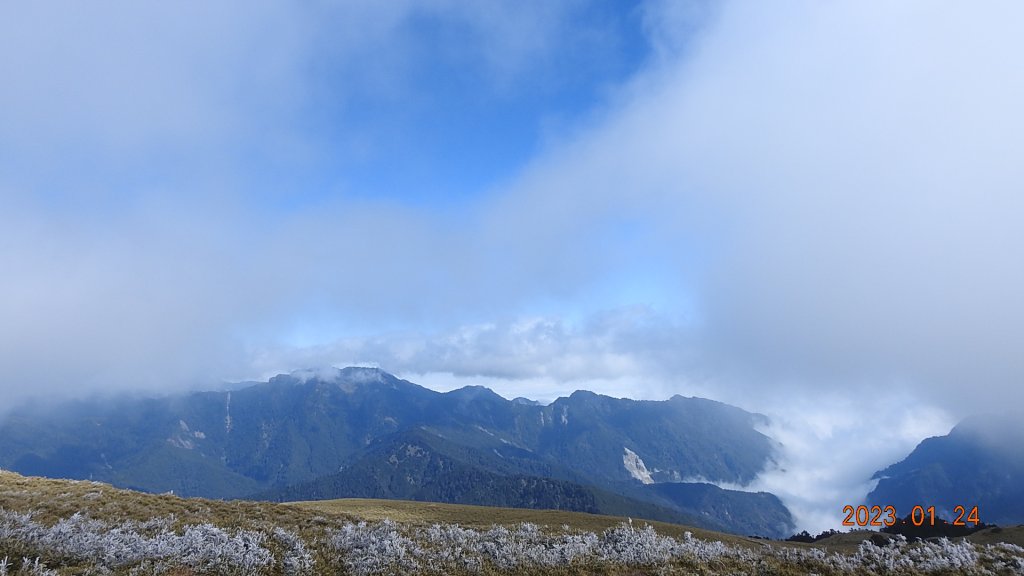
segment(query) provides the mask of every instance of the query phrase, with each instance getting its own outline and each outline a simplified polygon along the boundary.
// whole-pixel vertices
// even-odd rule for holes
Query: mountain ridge
[[[868,505],[894,506],[901,516],[908,514],[914,506],[935,507],[936,514],[950,521],[957,517],[956,506],[962,506],[969,510],[976,506],[980,512],[980,520],[985,523],[1014,524],[1024,523],[1024,422],[1008,414],[972,416],[961,421],[947,435],[927,438],[921,441],[907,457],[877,472],[871,477],[879,482],[866,498]]]
[[[687,504],[644,488],[644,482],[661,483],[701,476],[715,482],[748,483],[773,460],[774,441],[755,429],[764,417],[719,402],[676,396],[664,401],[635,401],[579,391],[545,405],[507,400],[486,387],[470,386],[442,394],[375,368],[354,368],[294,371],[248,387],[216,392],[196,392],[155,399],[121,399],[112,403],[83,403],[62,413],[60,408],[16,414],[0,422],[0,466],[22,473],[99,480],[147,491],[231,499],[306,484],[342,471],[364,453],[366,474],[357,480],[371,485],[384,470],[364,450],[393,436],[420,429],[445,442],[445,458],[493,486],[506,486],[509,478],[528,479],[548,492],[532,499],[557,503],[557,494],[580,494],[594,489],[681,514],[692,514]],[[777,525],[792,525],[788,512],[778,501],[769,506]],[[724,497],[755,505],[756,497]],[[421,470],[413,475],[421,485],[430,477]],[[742,521],[729,524],[739,532],[746,528]],[[477,494],[478,501],[501,498]]]

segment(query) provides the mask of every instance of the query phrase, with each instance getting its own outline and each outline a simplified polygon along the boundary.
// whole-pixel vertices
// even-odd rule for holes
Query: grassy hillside
[[[0,576],[19,574],[226,574],[230,575],[433,574],[637,575],[642,574],[822,574],[1021,573],[1024,569],[1024,547],[993,542],[1001,539],[1020,542],[1021,528],[984,532],[985,545],[951,542],[908,544],[899,542],[883,547],[862,543],[865,534],[842,534],[826,546],[792,545],[744,538],[661,523],[625,523],[619,518],[561,511],[504,509],[412,502],[345,500],[285,504],[190,499],[120,490],[101,483],[30,478],[0,470]]]
[[[363,499],[341,499],[337,500],[289,503],[304,510],[349,515],[371,522],[389,519],[413,526],[428,526],[435,523],[458,524],[470,528],[486,529],[496,524],[510,527],[525,523],[554,527],[568,526],[575,530],[598,532],[617,526],[628,519],[622,517],[555,510],[538,510],[391,500]],[[680,525],[654,521],[634,521],[638,525],[651,524],[659,533],[679,538],[688,531],[698,538],[722,541],[730,544],[760,547],[765,545],[765,541]]]

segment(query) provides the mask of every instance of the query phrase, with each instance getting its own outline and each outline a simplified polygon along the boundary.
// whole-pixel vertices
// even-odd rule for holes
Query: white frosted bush
[[[276,526],[273,532],[274,538],[284,550],[282,564],[285,574],[289,576],[299,576],[311,573],[314,561],[303,540],[295,533]]]
[[[431,560],[431,565],[441,569],[449,569],[449,571],[464,570],[474,573],[479,572],[483,566],[480,556],[480,533],[474,530],[463,528],[457,524],[434,524],[419,534],[421,540],[426,544]]]
[[[338,530],[333,532],[330,539],[330,546],[342,556],[343,561],[351,572],[360,576],[397,572],[401,574],[419,569],[419,564],[415,557],[423,553],[416,543],[399,532],[397,524],[386,518],[384,521],[371,525],[361,521],[357,524],[346,523]]]
[[[544,536],[537,525],[525,523],[512,530],[500,525],[481,535],[477,548],[482,555],[500,568],[507,569],[522,565],[533,565],[548,566],[556,563],[557,554],[554,543]]]
[[[639,565],[656,564],[666,562],[672,558],[677,544],[675,540],[669,537],[660,535],[649,525],[641,529],[635,529],[630,525],[624,524],[608,529],[602,535],[599,547],[599,554],[602,559],[616,563]]]
[[[422,570],[436,573],[479,572],[488,564],[504,572],[517,569],[563,566],[571,563],[664,566],[673,561],[684,560],[703,564],[728,561],[749,566],[756,570],[770,569],[772,563],[800,566],[809,573],[865,574],[869,573],[916,574],[944,572],[985,574],[992,570],[1001,573],[1024,574],[1024,549],[1013,545],[977,547],[966,541],[955,543],[945,540],[908,544],[905,538],[894,536],[887,545],[877,546],[866,540],[853,555],[830,554],[819,548],[772,547],[754,548],[698,539],[688,532],[680,540],[660,535],[651,527],[635,528],[625,523],[607,530],[599,536],[589,532],[546,534],[536,525],[527,523],[513,528],[498,526],[482,531],[451,525],[435,525],[411,532],[412,538],[402,534],[394,523],[386,521],[378,524],[347,524],[333,534],[332,547],[339,552],[350,571],[361,576]]]
[[[1014,544],[1008,543],[999,543],[991,545],[987,545],[981,548],[979,552],[979,560],[991,564],[994,570],[999,571],[1004,571],[1016,574],[1024,574],[1024,548]]]
[[[49,569],[41,562],[38,557],[33,560],[28,558],[23,558],[21,568],[11,576],[19,575],[30,576],[59,576],[58,573]],[[8,557],[4,557],[0,562],[0,576],[8,576],[10,567],[14,564],[9,561]]]
[[[923,546],[910,548],[908,555],[914,562],[917,569],[924,571],[930,571],[953,570],[962,572],[975,567],[978,562],[978,555],[971,543],[966,541],[954,543],[946,538],[942,538],[934,543],[927,543]]]
[[[170,540],[169,545],[179,547],[180,561],[188,567],[209,569],[225,566],[237,567],[248,573],[273,564],[273,557],[269,550],[262,547],[265,535],[259,532],[240,530],[232,535],[209,523],[186,527],[183,535],[179,539],[167,533],[161,534]]]
[[[966,540],[955,542],[945,539],[908,543],[905,537],[893,536],[882,546],[865,540],[853,554],[828,553],[820,548],[734,546],[722,542],[700,540],[688,532],[678,539],[658,534],[651,526],[636,528],[624,523],[598,534],[566,529],[551,533],[534,524],[476,530],[455,525],[434,525],[423,529],[403,528],[389,520],[376,523],[345,523],[317,542],[331,565],[321,568],[328,573],[337,568],[357,576],[416,573],[448,574],[527,571],[572,565],[585,567],[622,565],[645,566],[656,572],[675,570],[674,562],[685,562],[729,572],[739,566],[749,573],[769,572],[781,564],[807,573],[834,574],[1024,574],[1024,548],[1011,544],[975,545]],[[32,515],[0,510],[0,551],[32,557],[18,563],[0,559],[0,576],[54,575],[46,566],[87,565],[90,574],[103,574],[110,570],[135,575],[167,573],[180,566],[203,572],[253,575],[275,573],[297,576],[313,574],[314,555],[300,535],[279,527],[264,531],[226,530],[210,524],[189,525],[176,532],[174,516],[113,525],[78,514],[47,526],[35,521]],[[268,539],[272,549],[280,551],[279,563],[267,547]]]
[[[538,526],[525,522],[514,529],[498,526],[482,532],[453,525],[433,525],[419,535],[428,545],[427,553],[433,566],[435,560],[446,566],[478,571],[486,561],[502,569],[509,569],[519,566],[556,566],[570,564],[581,559],[592,559],[596,553],[598,537],[590,532],[574,534],[570,533],[552,536],[545,535]]]
[[[112,568],[136,565],[146,561],[163,560],[203,570],[230,568],[252,573],[273,564],[273,556],[262,544],[265,537],[262,533],[242,530],[230,533],[210,524],[187,526],[181,535],[169,531],[166,520],[150,525],[148,529],[160,531],[151,537],[137,532],[139,524],[127,523],[111,527],[104,522],[76,514],[47,527],[36,522],[27,514],[20,514],[0,510],[0,542],[9,541],[34,549],[49,558],[79,562],[91,562],[104,567]]]

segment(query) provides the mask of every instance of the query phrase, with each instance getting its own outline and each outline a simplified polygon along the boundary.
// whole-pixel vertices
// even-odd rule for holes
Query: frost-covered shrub
[[[538,566],[542,567],[566,565],[582,559],[593,559],[596,555],[598,537],[589,532],[546,535],[535,524],[525,523],[513,529],[497,526],[483,532],[452,525],[433,525],[419,535],[427,545],[427,554],[431,560],[431,565],[438,563],[445,566],[477,572],[486,562],[504,570],[519,566]]]
[[[1024,548],[1014,544],[1008,543],[999,543],[991,545],[987,545],[981,548],[979,552],[979,561],[990,565],[995,572],[1007,572],[1017,574],[1024,574]]]
[[[350,570],[359,574],[378,574],[402,567],[422,566],[430,570],[446,572],[459,571],[478,572],[487,564],[501,570],[563,566],[578,563],[593,563],[643,565],[663,564],[679,558],[687,558],[698,562],[726,557],[742,560],[756,560],[756,554],[744,548],[732,548],[720,542],[705,542],[687,534],[682,541],[658,534],[652,527],[634,528],[625,524],[607,530],[599,536],[591,532],[567,532],[547,534],[536,524],[525,523],[515,527],[495,526],[488,530],[480,531],[453,525],[435,525],[413,532],[413,539],[401,534],[394,523],[386,521],[376,525],[348,523],[332,535],[332,548],[337,551]],[[417,546],[413,540],[421,542],[423,546]]]
[[[724,558],[734,559],[747,562],[751,562],[758,557],[758,553],[748,548],[742,547],[730,546],[720,541],[707,541],[696,538],[689,532],[685,532],[681,547],[681,555],[692,559],[700,563],[705,563]]]
[[[298,576],[309,574],[312,570],[314,561],[303,540],[295,533],[276,526],[273,532],[274,539],[284,550],[282,564],[285,574],[289,576]]]
[[[274,560],[271,552],[262,546],[265,537],[262,533],[242,530],[231,533],[210,524],[186,526],[181,535],[169,530],[170,521],[163,520],[143,525],[129,522],[111,527],[107,523],[78,514],[61,520],[48,527],[34,521],[30,515],[0,510],[0,543],[30,549],[41,555],[61,562],[90,563],[109,568],[132,566],[148,561],[166,561],[196,569],[207,570],[229,568],[251,573],[272,565]],[[140,529],[156,532],[151,535],[140,533]]]
[[[357,524],[346,523],[338,530],[332,532],[329,545],[341,555],[343,561],[351,572],[361,576],[394,572],[401,573],[411,572],[418,569],[420,565],[416,558],[424,553],[414,541],[400,533],[397,524],[388,519],[369,526],[365,521]]]
[[[630,525],[623,524],[607,530],[602,534],[599,550],[600,558],[616,563],[636,565],[642,565],[664,563],[671,559],[676,551],[678,542],[669,537],[660,535],[649,525],[641,529],[635,529]]]
[[[1024,548],[1011,544],[977,546],[966,540],[955,542],[946,539],[912,543],[898,535],[879,545],[866,540],[853,554],[828,553],[820,548],[741,546],[699,539],[687,532],[680,539],[663,536],[647,525],[640,529],[624,523],[598,534],[585,531],[549,531],[529,522],[512,527],[497,526],[484,530],[437,524],[426,528],[404,528],[389,520],[376,523],[345,523],[314,542],[318,549],[312,551],[298,534],[280,527],[260,531],[228,530],[207,523],[175,529],[176,519],[172,515],[140,522],[111,524],[77,514],[46,527],[29,515],[0,510],[0,551],[16,560],[0,559],[0,576],[49,575],[53,566],[85,567],[92,574],[166,574],[184,569],[203,573],[312,575],[315,555],[328,565],[316,567],[325,573],[340,571],[359,576],[416,573],[444,574],[510,572],[542,573],[547,569],[571,566],[577,569],[614,572],[614,566],[650,567],[651,572],[697,571],[703,573],[785,573],[918,575],[923,574],[1024,574]]]
[[[431,565],[443,570],[447,568],[451,571],[462,569],[472,573],[479,572],[483,565],[480,556],[480,533],[474,530],[464,528],[456,524],[434,524],[418,535],[427,547]]]
[[[20,569],[17,572],[9,573],[9,569],[13,569],[13,562],[9,561],[8,557],[4,557],[0,562],[0,576],[23,576],[59,576],[58,573],[47,568],[38,557],[34,559],[23,558]]]
[[[914,563],[916,568],[923,571],[937,571],[950,570],[962,572],[975,567],[978,562],[978,555],[971,543],[967,541],[962,541],[955,543],[944,537],[936,542],[910,548],[906,553]]]
[[[703,541],[686,532],[680,540],[661,535],[651,527],[635,528],[625,523],[597,535],[591,532],[567,532],[548,534],[535,525],[527,523],[512,528],[497,526],[481,531],[453,525],[435,525],[403,534],[392,521],[376,524],[346,524],[332,536],[331,545],[351,572],[361,575],[421,571],[437,573],[482,572],[487,565],[503,572],[580,564],[586,566],[601,565],[667,566],[676,561],[721,567],[728,572],[731,566],[746,566],[758,571],[772,571],[774,566],[791,566],[808,573],[862,574],[867,573],[917,574],[938,573],[1001,573],[1024,574],[1024,549],[1013,545],[978,547],[966,541],[955,543],[946,540],[908,544],[905,538],[896,537],[882,547],[867,541],[852,555],[829,553],[819,548],[761,547],[732,546],[719,541]]]
[[[529,523],[523,523],[514,530],[501,526],[494,527],[489,531],[480,535],[476,549],[485,557],[500,568],[507,569],[522,565],[532,565],[549,566],[558,563],[557,544],[544,535],[536,525]]]
[[[140,522],[130,521],[124,523],[123,526],[131,528],[140,533],[152,535],[172,531],[177,521],[177,517],[173,514],[155,517]]]
[[[580,560],[585,560],[594,556],[599,545],[599,539],[597,535],[591,532],[582,532],[563,534],[560,538],[557,546],[559,563],[568,563]]]
[[[965,541],[954,543],[945,538],[932,542],[920,542],[912,545],[907,543],[906,538],[894,538],[888,544],[880,546],[866,540],[860,545],[856,553],[849,557],[835,555],[827,558],[830,564],[837,569],[848,571],[863,569],[879,572],[970,572],[979,565],[979,555],[972,543]]]
[[[264,533],[242,530],[230,534],[210,523],[186,527],[184,533],[179,539],[164,532],[164,539],[169,549],[178,548],[170,556],[179,558],[185,566],[207,569],[223,566],[237,567],[248,573],[273,564],[273,557],[268,549],[261,547],[265,538]]]

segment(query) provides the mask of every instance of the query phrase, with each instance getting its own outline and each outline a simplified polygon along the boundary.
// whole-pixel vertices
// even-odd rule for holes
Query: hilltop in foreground
[[[236,501],[226,502],[142,494],[94,482],[45,480],[0,471],[0,575],[58,573],[309,575],[346,573],[360,575],[389,574],[718,574],[907,574],[940,573],[1016,574],[1024,573],[1024,547],[1005,543],[979,545],[966,541],[909,544],[899,538],[880,545],[865,541],[849,554],[831,553],[820,547],[779,545],[730,536],[691,532],[680,527],[623,522],[597,532],[581,528],[577,522],[593,524],[594,516],[554,511],[562,526],[530,524],[504,525],[506,510],[490,509],[495,525],[474,527],[448,523],[428,523],[430,505],[423,504],[408,522],[358,520],[359,505],[347,514],[344,502],[291,505]],[[445,508],[441,515],[463,513],[459,508]]]

